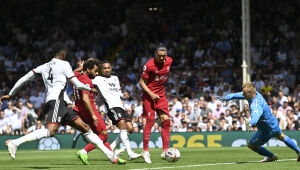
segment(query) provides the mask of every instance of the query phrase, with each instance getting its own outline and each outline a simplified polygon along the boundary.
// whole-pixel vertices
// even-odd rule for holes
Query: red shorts
[[[98,119],[98,125],[96,126],[95,127],[94,122],[88,111],[84,110],[86,111],[81,111],[77,112],[77,113],[82,120],[91,127],[92,131],[96,134],[98,134],[103,131],[106,130],[107,130],[106,127],[105,123],[103,119],[100,115],[97,110],[94,110],[94,112]]]
[[[158,101],[154,102],[149,95],[146,95],[144,94],[142,99],[143,103],[143,114],[141,116],[145,118],[147,118],[149,117],[153,119],[155,118],[155,112],[156,110],[160,110],[162,111],[169,116],[169,109],[168,102],[166,96],[162,96]]]

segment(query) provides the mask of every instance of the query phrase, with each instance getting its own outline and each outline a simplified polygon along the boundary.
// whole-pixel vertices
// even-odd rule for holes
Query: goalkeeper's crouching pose
[[[297,161],[300,162],[300,151],[297,145],[287,136],[282,133],[277,119],[271,112],[271,111],[262,95],[256,91],[256,88],[252,82],[248,82],[243,84],[242,89],[243,91],[239,93],[232,93],[225,96],[220,97],[216,97],[216,99],[224,101],[235,99],[246,99],[249,103],[250,110],[251,114],[251,118],[250,122],[248,122],[251,127],[256,125],[258,130],[252,137],[248,143],[248,147],[252,150],[265,157],[261,162],[270,162],[275,161],[279,158],[274,154],[261,146],[268,142],[273,136],[280,140],[284,142],[288,147],[292,149],[297,153],[298,157]]]

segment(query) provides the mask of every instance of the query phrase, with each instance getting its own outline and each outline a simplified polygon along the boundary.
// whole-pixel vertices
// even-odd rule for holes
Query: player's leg
[[[261,162],[268,162],[275,161],[279,158],[276,155],[266,149],[267,148],[262,147],[270,138],[267,134],[263,134],[258,131],[252,136],[252,137],[248,143],[248,148],[261,155],[267,157]]]
[[[167,97],[162,97],[159,101],[159,102],[155,104],[156,111],[160,119],[162,124],[162,128],[161,133],[163,144],[163,151],[160,158],[165,159],[165,154],[167,151],[169,147],[170,128],[169,110],[168,106],[168,102],[166,98]]]
[[[57,121],[57,114],[58,110],[54,111],[54,109],[56,105],[59,106],[59,102],[54,101],[56,100],[51,100],[46,103],[44,108],[43,113],[48,114],[47,120],[46,121],[48,122],[47,127],[47,129],[39,129],[32,132],[26,135],[16,139],[12,140],[7,140],[6,143],[7,147],[8,145],[8,150],[12,159],[15,159],[15,154],[17,150],[17,147],[23,143],[27,142],[32,141],[38,140],[45,137],[53,136],[55,133],[59,125]]]
[[[155,121],[155,117],[154,104],[151,100],[152,99],[147,99],[149,100],[143,100],[143,112],[142,117],[146,119],[146,122],[143,133],[143,151],[142,155],[146,163],[152,163],[151,158],[150,160],[150,155],[149,151],[148,144],[150,140],[151,132],[151,130],[153,126]]]
[[[164,112],[160,110],[157,110],[157,112],[162,123],[162,130],[161,134],[163,142],[163,150],[165,153],[168,149],[169,145],[170,127],[170,120],[168,115]]]
[[[120,134],[115,138],[115,139],[110,145],[113,150],[122,142]],[[133,129],[131,121],[130,122],[126,122],[126,126],[128,137],[133,131]],[[119,149],[117,149],[114,151],[117,156],[120,156],[126,149],[124,145],[123,147],[122,147]]]
[[[134,152],[132,150],[130,146],[130,144],[128,136],[128,130],[130,134],[131,132],[132,134],[133,128],[132,124],[130,120],[131,119],[126,119],[129,121],[125,121],[125,119],[121,119],[121,120],[117,122],[117,126],[120,130],[120,137],[123,144],[126,149],[128,156],[128,160],[132,160],[140,157],[141,155]],[[123,117],[127,117],[129,116],[125,116]]]
[[[124,160],[120,159],[119,158],[114,156],[113,152],[111,151],[107,148],[105,146],[103,143],[103,141],[94,133],[92,131],[89,125],[85,124],[81,119],[80,117],[75,118],[77,119],[73,118],[72,117],[72,121],[69,121],[71,126],[79,130],[84,133],[83,135],[88,141],[89,142],[96,146],[99,149],[108,157],[111,162],[116,163],[116,162],[121,163],[126,163]]]
[[[297,161],[300,162],[300,150],[296,144],[295,142],[294,142],[287,136],[282,133],[280,135],[276,136],[276,138],[284,142],[288,147],[292,149],[297,153],[298,157]]]
[[[32,132],[26,135],[16,139],[12,140],[8,140],[7,139],[6,144],[8,148],[9,153],[12,159],[15,159],[15,154],[17,150],[17,147],[22,144],[26,142],[35,141],[40,139],[43,138],[47,137],[52,136],[54,135],[57,128],[58,128],[58,124],[50,124],[50,127],[48,123],[48,128],[46,129],[39,129]]]

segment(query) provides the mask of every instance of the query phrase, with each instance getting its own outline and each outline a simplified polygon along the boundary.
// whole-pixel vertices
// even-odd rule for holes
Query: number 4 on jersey
[[[52,84],[53,80],[52,67],[51,67],[49,71],[49,75],[47,79],[48,80],[50,80]]]

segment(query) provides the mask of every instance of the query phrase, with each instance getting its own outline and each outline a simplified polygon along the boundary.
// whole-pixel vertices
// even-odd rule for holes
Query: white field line
[[[228,163],[222,163],[208,164],[204,164],[188,165],[180,166],[164,167],[149,168],[135,169],[128,169],[131,170],[147,170],[162,169],[170,169],[179,168],[194,167],[210,166],[226,165],[237,164],[241,164],[238,162],[230,162]],[[295,161],[296,159],[283,159],[281,160],[277,160],[280,162],[292,161],[293,160]],[[250,161],[247,163],[260,163],[260,161]]]

